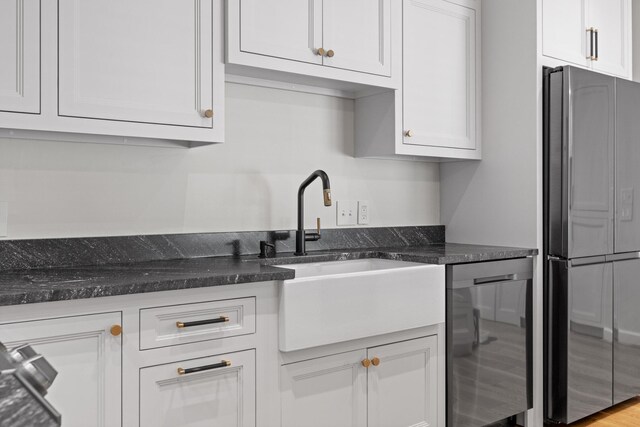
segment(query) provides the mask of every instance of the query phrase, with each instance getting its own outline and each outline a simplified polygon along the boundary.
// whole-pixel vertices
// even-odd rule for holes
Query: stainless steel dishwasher
[[[507,260],[447,266],[447,314],[447,427],[480,427],[512,417],[532,407],[532,286],[533,266],[531,257]]]

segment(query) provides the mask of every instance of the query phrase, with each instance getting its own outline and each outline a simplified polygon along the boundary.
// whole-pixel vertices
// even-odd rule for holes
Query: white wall
[[[538,139],[538,77],[536,29],[536,2],[524,2],[509,0],[483,0],[483,87],[482,123],[483,129],[483,160],[479,162],[458,162],[441,165],[441,220],[447,227],[447,241],[515,246],[537,247],[538,239],[537,226],[538,212],[537,199],[539,178]]]
[[[439,224],[439,169],[437,164],[353,158],[354,146],[354,104],[352,100],[231,84],[227,84],[227,143],[192,149],[164,148],[0,139],[0,201],[9,201],[8,238],[31,238],[277,229],[296,228],[296,194],[299,183],[317,168],[323,168],[330,176],[334,199],[366,200],[370,202],[371,226]],[[314,183],[307,191],[307,227],[314,227],[314,217],[321,216],[324,227],[335,228],[335,208],[323,208],[320,183]]]

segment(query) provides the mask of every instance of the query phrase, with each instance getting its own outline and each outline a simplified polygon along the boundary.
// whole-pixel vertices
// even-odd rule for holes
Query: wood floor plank
[[[640,397],[636,397],[599,413],[579,421],[571,425],[571,427],[640,427]]]

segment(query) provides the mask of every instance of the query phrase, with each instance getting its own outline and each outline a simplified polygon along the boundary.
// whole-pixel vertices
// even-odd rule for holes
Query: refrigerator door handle
[[[574,188],[572,176],[573,168],[573,157],[569,157],[569,163],[568,180],[571,184],[570,183],[569,194],[569,200],[568,202],[570,212],[572,208],[574,189]]]
[[[606,256],[602,255],[604,256],[598,256],[579,258],[571,259],[570,261],[570,265],[571,267],[588,265],[597,264],[602,264],[606,262],[607,262]]]
[[[624,253],[608,255],[605,256],[607,262],[623,261],[627,260],[640,259],[640,252],[631,252],[629,253]]]

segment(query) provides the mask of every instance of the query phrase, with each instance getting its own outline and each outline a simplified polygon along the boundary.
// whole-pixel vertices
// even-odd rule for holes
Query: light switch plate
[[[363,225],[369,224],[370,218],[370,205],[368,201],[358,201],[358,224]]]
[[[8,235],[8,202],[0,201],[0,237],[7,237]]]
[[[336,201],[336,213],[337,211],[336,224],[339,226],[357,225],[357,201]]]
[[[621,200],[620,203],[620,221],[633,221],[633,188],[628,188],[626,189],[620,189],[620,196]]]

